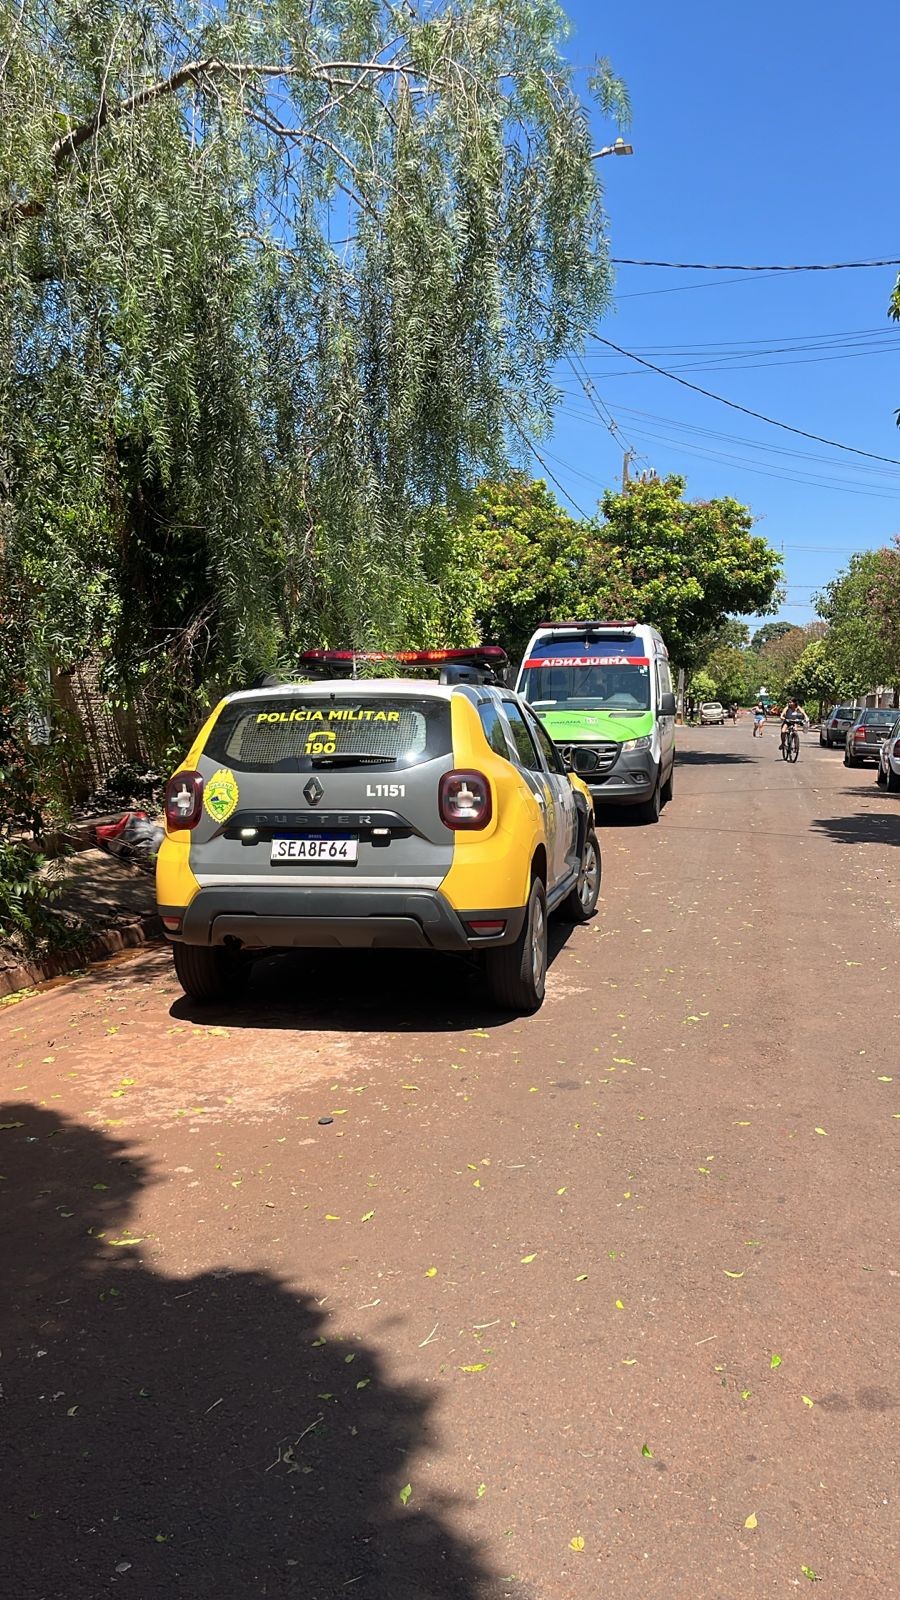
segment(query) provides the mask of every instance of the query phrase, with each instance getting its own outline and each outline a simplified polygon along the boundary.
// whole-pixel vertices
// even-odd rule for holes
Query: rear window
[[[855,717],[856,713],[852,707],[846,706],[835,707],[831,715],[834,719],[851,720]]]
[[[895,719],[897,713],[891,708],[880,709],[876,708],[870,708],[864,712],[861,720],[864,724],[891,725]]]
[[[350,693],[321,698],[293,695],[231,704],[224,709],[207,742],[204,755],[237,771],[264,772],[300,772],[339,766],[377,766],[388,769],[404,769],[451,752],[450,703],[444,699],[356,696]]]

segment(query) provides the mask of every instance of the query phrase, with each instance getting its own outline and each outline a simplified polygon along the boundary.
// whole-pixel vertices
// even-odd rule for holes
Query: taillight
[[[900,759],[900,738],[894,742],[893,751],[893,757],[896,759]]]
[[[165,796],[165,811],[166,825],[169,830],[190,829],[196,826],[202,816],[203,777],[198,771],[180,771],[167,781]]]
[[[445,826],[453,830],[482,829],[488,824],[492,815],[492,795],[489,781],[482,773],[472,770],[454,770],[442,776],[439,787],[439,811],[441,819]]]
[[[866,731],[865,727],[861,726],[854,731],[854,739],[862,741],[866,741]]]

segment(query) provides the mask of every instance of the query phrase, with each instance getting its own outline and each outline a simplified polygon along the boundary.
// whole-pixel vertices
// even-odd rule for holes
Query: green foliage
[[[829,639],[824,638],[814,640],[806,646],[785,681],[785,692],[799,701],[817,704],[820,710],[827,703],[834,703],[851,692],[841,678],[838,665],[831,653]]]
[[[785,621],[778,621],[765,624],[754,632],[750,645],[751,649],[759,654],[769,642],[780,638],[794,630],[795,625]]]
[[[764,614],[774,603],[781,574],[781,558],[764,539],[751,533],[752,517],[749,509],[730,498],[691,502],[684,498],[685,480],[675,475],[666,479],[632,483],[624,493],[606,492],[601,503],[602,520],[597,529],[605,560],[613,572],[624,571],[630,585],[634,615],[660,628],[676,666],[691,666],[695,646],[708,632],[724,624],[729,612]]]
[[[722,646],[711,653],[705,665],[705,671],[715,684],[715,697],[727,706],[732,704],[744,705],[753,691],[749,683],[747,654],[739,649],[729,646]],[[692,691],[696,694],[696,673],[691,679]]]
[[[718,698],[716,682],[711,673],[706,668],[701,668],[692,674],[690,682],[690,696],[695,705]]]
[[[868,551],[854,555],[845,569],[815,597],[816,608],[829,627],[828,652],[844,692],[855,696],[867,693],[882,684],[889,684],[900,675],[888,621],[883,613],[875,613],[873,595],[882,593],[889,604],[890,588],[882,588],[892,570],[889,551]]]
[[[871,593],[871,601],[874,620],[882,642],[887,670],[884,681],[895,686],[900,684],[900,537],[895,536],[892,545],[879,552],[879,558]]]
[[[566,617],[610,615],[616,611],[616,589],[594,524],[575,520],[559,506],[544,482],[513,474],[502,481],[480,484],[464,521],[460,547],[461,558],[475,576],[476,603],[483,639],[503,644],[513,660],[521,656],[535,627],[544,621]],[[620,593],[631,592],[622,581]]]
[[[632,616],[660,627],[676,665],[693,664],[695,651],[704,654],[717,629],[742,628],[727,618],[729,610],[765,611],[777,589],[781,560],[762,538],[752,536],[750,511],[729,498],[705,503],[684,500],[684,479],[633,483],[624,494],[606,493],[600,519],[586,523],[574,519],[559,506],[545,484],[514,475],[501,482],[482,485],[464,522],[464,548],[478,571],[478,611],[484,635],[520,653],[537,622],[562,617]]]
[[[379,0],[277,0],[198,9],[186,0],[133,6],[125,0],[25,0],[2,11],[0,156],[0,537],[28,618],[25,679],[41,683],[49,667],[99,656],[111,699],[155,707],[157,728],[177,743],[204,701],[313,644],[391,646],[474,636],[474,610],[459,560],[456,512],[478,477],[505,470],[509,442],[549,422],[554,363],[608,303],[609,277],[601,196],[587,118],[560,50],[567,25],[557,0],[429,0],[414,9]],[[593,90],[612,116],[628,110],[623,88],[601,62]]]

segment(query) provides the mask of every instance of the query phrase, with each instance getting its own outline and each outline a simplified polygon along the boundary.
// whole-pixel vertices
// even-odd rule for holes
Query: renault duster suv
[[[288,683],[229,695],[216,707],[166,791],[166,834],[157,863],[157,899],[181,986],[195,1000],[229,998],[255,955],[294,948],[420,948],[476,954],[482,959],[495,1000],[505,1009],[529,1013],[542,1004],[547,964],[547,915],[556,911],[576,922],[593,915],[600,890],[601,862],[589,789],[565,764],[538,718],[520,697],[489,676],[497,663],[488,651],[428,653],[445,665],[441,683],[405,678]],[[317,652],[319,662],[332,666],[336,652]],[[426,657],[409,653],[404,659],[419,665]]]

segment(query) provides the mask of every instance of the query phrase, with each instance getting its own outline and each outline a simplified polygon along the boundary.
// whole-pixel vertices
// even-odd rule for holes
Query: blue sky
[[[573,27],[568,54],[580,67],[605,54],[630,87],[634,157],[601,162],[613,255],[664,260],[761,263],[824,262],[900,256],[900,122],[897,81],[900,13],[895,0],[871,0],[857,8],[799,0],[730,5],[710,0],[645,0],[640,6],[599,6],[591,0],[566,0]],[[619,267],[613,306],[598,331],[664,367],[719,364],[683,375],[722,395],[794,425],[900,461],[900,325],[887,321],[886,307],[897,272],[890,269],[777,276],[685,273]],[[852,551],[880,545],[900,529],[900,467],[881,467],[753,421],[653,374],[633,375],[632,364],[591,343],[583,359],[593,385],[640,457],[635,467],[684,472],[693,498],[730,494],[750,505],[765,536],[785,554],[788,594],[780,615],[796,623],[810,619],[812,592],[845,563]],[[622,449],[596,415],[570,368],[558,375],[566,391],[553,437],[540,447],[549,468],[580,507],[592,511],[601,489],[622,475]],[[597,144],[607,143],[616,132],[597,119]]]

